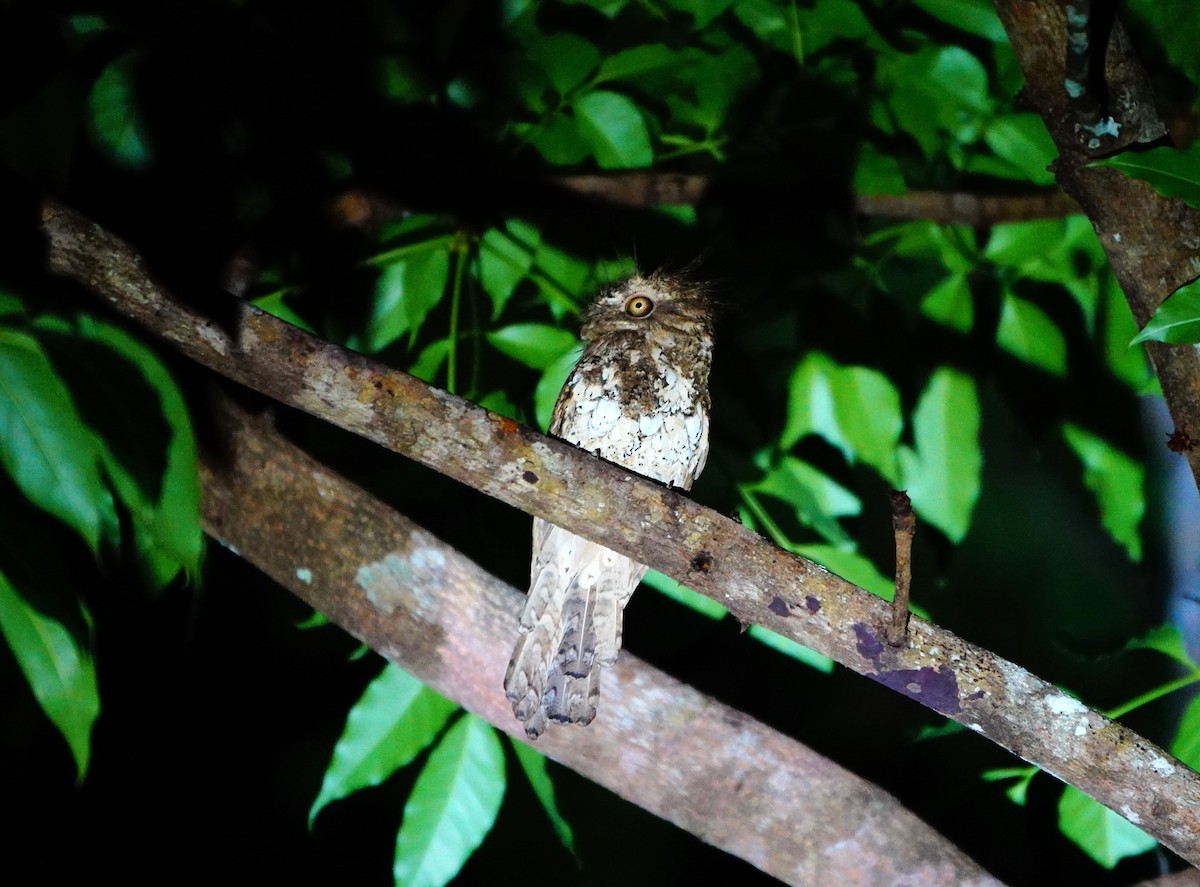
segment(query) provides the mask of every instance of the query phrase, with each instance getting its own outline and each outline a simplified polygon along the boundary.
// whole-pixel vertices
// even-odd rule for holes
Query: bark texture
[[[1077,111],[1065,90],[1067,30],[1065,5],[1058,0],[996,0],[995,4],[1026,77],[1023,97],[1040,113],[1060,153],[1054,172],[1062,189],[1076,201],[1091,220],[1139,326],[1143,326],[1163,300],[1182,285],[1200,276],[1200,212],[1180,201],[1160,196],[1146,183],[1106,167],[1091,165],[1097,158],[1081,136]],[[1109,99],[1106,110],[1121,128],[1116,142],[1103,147],[1110,154],[1163,140],[1167,132],[1157,113],[1148,80],[1118,20],[1107,34],[1093,27],[1092,46],[1102,48],[1108,36],[1103,75]],[[1149,342],[1147,348],[1177,430],[1191,441],[1200,441],[1200,352],[1196,347]],[[1191,446],[1183,450],[1196,480],[1200,485],[1200,449]]]
[[[675,680],[625,652],[613,669],[604,669],[602,713],[587,729],[550,729],[537,743],[538,750],[655,814],[789,884],[873,884],[988,885],[999,883],[888,794],[797,742]],[[203,459],[204,517],[209,533],[359,639],[440,692],[523,742],[525,735],[501,689],[524,594],[491,575],[446,544],[303,453],[272,430],[269,423],[225,402],[219,412],[224,447]]]
[[[1200,776],[1157,746],[1021,668],[920,618],[912,618],[908,645],[896,649],[885,642],[890,605],[808,560],[786,553],[734,521],[657,484],[472,405],[462,399],[321,340],[231,298],[212,306],[224,318],[221,324],[179,302],[147,276],[136,253],[116,237],[61,204],[47,202],[42,216],[51,269],[83,283],[120,311],[214,371],[394,450],[515,506],[666,573],[722,603],[744,624],[756,623],[803,644],[963,724],[1121,813],[1193,864],[1200,864]],[[644,730],[654,722],[654,712],[613,706],[605,717],[630,718]],[[503,705],[498,683],[488,688]],[[393,652],[381,639],[381,653]]]

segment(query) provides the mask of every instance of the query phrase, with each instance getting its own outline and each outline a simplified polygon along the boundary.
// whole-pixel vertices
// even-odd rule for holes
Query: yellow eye
[[[648,316],[654,310],[655,304],[651,299],[644,295],[633,295],[624,304],[624,311],[633,318],[640,318]]]

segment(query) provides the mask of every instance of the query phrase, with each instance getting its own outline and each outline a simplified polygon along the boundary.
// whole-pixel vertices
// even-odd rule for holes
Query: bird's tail
[[[541,734],[550,720],[562,723],[590,724],[598,707],[601,668],[614,663],[620,650],[623,609],[646,568],[617,553],[538,519],[535,523],[531,586],[520,621],[521,634],[505,677],[506,694],[531,739]]]

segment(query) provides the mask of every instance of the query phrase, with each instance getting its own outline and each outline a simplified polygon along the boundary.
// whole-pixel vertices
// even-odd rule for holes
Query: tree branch
[[[757,623],[809,647],[961,723],[1078,788],[1130,819],[1193,864],[1200,864],[1200,776],[1156,746],[1023,669],[924,620],[912,617],[909,645],[895,649],[884,641],[889,604],[811,562],[783,551],[736,522],[659,485],[398,372],[323,341],[230,297],[224,326],[176,301],[145,274],[138,256],[126,244],[78,214],[51,200],[44,205],[43,224],[51,270],[75,279],[203,365],[285,403],[322,418],[676,578],[726,606],[743,624]],[[702,551],[708,555],[708,569],[694,573],[690,564]]]
[[[869,884],[906,882],[944,885],[997,883],[962,853],[885,792],[789,738],[705,696],[625,652],[616,667],[605,672],[602,713],[587,729],[551,730],[536,743],[538,750],[669,822],[791,884]],[[303,453],[274,431],[270,424],[223,400],[216,411],[224,448],[203,458],[205,524],[209,533],[359,639],[429,685],[521,741],[528,741],[501,689],[523,594]]]
[[[1068,28],[1065,9],[1060,0],[994,0],[1026,78],[1023,95],[1042,116],[1061,155],[1055,165],[1056,178],[1064,191],[1077,201],[1092,222],[1139,326],[1143,326],[1160,303],[1180,286],[1200,276],[1200,213],[1181,201],[1160,196],[1146,183],[1109,168],[1089,165],[1095,160],[1078,129],[1079,111],[1065,89]],[[1158,117],[1148,79],[1135,56],[1119,22],[1113,22],[1103,69],[1109,98],[1107,111],[1121,128],[1118,140],[1109,150],[1156,142],[1165,137],[1166,128]],[[1195,380],[1200,379],[1200,350],[1149,341],[1146,346],[1177,429],[1191,441],[1200,441],[1200,398]],[[1193,446],[1184,450],[1195,480],[1200,486],[1200,449]]]
[[[977,227],[1042,218],[1059,218],[1079,213],[1080,207],[1059,189],[1051,188],[1029,194],[985,194],[915,190],[896,195],[854,195],[854,211],[864,215],[972,226]],[[552,180],[564,190],[619,206],[642,208],[666,205],[695,205],[701,202],[710,183],[709,176],[645,171],[565,176]],[[332,202],[330,210],[334,218],[344,226],[367,228],[388,220],[403,217],[410,209],[377,194],[355,189],[343,192]]]

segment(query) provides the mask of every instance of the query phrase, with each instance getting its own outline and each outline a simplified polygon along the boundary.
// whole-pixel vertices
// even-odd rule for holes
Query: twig
[[[906,492],[892,490],[890,494],[896,553],[895,589],[892,605],[892,616],[888,636],[889,643],[896,648],[908,643],[908,625],[910,614],[909,604],[911,583],[911,551],[916,522],[910,499]]]

